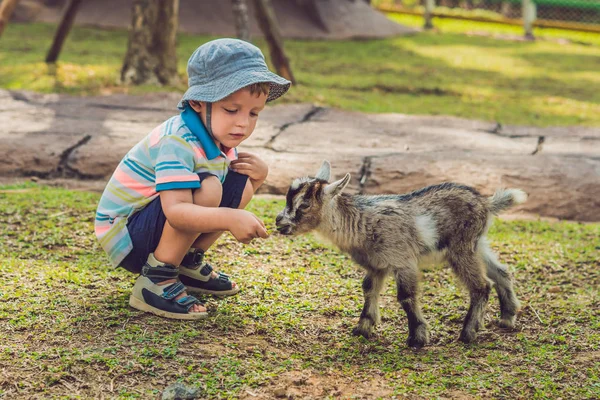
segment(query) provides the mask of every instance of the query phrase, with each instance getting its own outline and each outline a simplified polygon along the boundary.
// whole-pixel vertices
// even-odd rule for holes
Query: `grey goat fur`
[[[485,308],[493,285],[499,297],[501,314],[499,325],[506,328],[514,327],[519,302],[515,295],[509,269],[499,262],[487,243],[486,234],[494,214],[525,201],[528,195],[518,189],[500,189],[491,197],[483,196],[474,188],[454,183],[446,183],[430,186],[407,194],[395,195],[349,195],[342,192],[350,179],[350,174],[330,184],[330,164],[325,160],[315,178],[304,177],[294,180],[287,193],[285,209],[276,217],[277,230],[284,235],[297,235],[315,230],[330,240],[367,271],[362,284],[365,302],[358,324],[352,333],[369,338],[380,319],[378,301],[386,277],[391,274],[396,281],[397,299],[408,316],[409,335],[407,342],[410,347],[420,348],[429,342],[428,327],[422,315],[417,295],[419,266],[427,256],[436,255],[443,257],[470,293],[470,304],[459,339],[467,344],[474,341],[483,321]]]

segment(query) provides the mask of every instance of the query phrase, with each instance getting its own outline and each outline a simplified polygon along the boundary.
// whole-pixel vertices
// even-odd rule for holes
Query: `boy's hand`
[[[263,183],[268,174],[268,167],[266,163],[255,154],[244,152],[240,152],[238,155],[238,159],[231,162],[231,168],[235,171],[241,174],[246,175],[253,181]]]
[[[235,211],[229,230],[234,237],[240,242],[247,244],[253,239],[258,238],[267,238],[268,236],[264,223],[257,217],[249,211],[239,209]]]

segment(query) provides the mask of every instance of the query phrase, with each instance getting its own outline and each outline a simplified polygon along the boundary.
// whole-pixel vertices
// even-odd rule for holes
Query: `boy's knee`
[[[215,176],[210,176],[202,180],[201,187],[195,190],[193,194],[193,198],[194,204],[203,206],[208,207],[219,207],[221,200],[223,191],[221,183],[219,179]]]
[[[242,200],[241,198],[240,204],[238,208],[242,209],[246,207],[252,198],[254,194],[254,189],[250,181],[250,179],[248,179],[242,195]]]

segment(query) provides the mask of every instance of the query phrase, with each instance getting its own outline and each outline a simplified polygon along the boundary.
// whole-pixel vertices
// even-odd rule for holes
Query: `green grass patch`
[[[467,307],[467,296],[446,267],[434,267],[423,272],[422,302],[432,335],[432,345],[416,352],[406,348],[407,321],[396,301],[391,282],[382,295],[382,322],[372,342],[351,336],[350,331],[358,319],[362,305],[361,272],[347,257],[310,235],[291,239],[275,235],[244,247],[226,234],[209,253],[209,261],[242,285],[242,293],[230,299],[206,299],[212,315],[201,322],[174,322],[141,313],[126,305],[135,277],[123,270],[111,268],[93,233],[94,214],[99,195],[25,183],[0,188],[0,261],[3,283],[0,287],[0,363],[2,367],[0,395],[9,398],[92,398],[100,393],[110,398],[153,398],[175,380],[201,387],[204,398],[272,398],[279,387],[297,397],[328,398],[402,398],[600,398],[600,351],[600,263],[600,224],[529,221],[495,221],[489,236],[502,261],[514,267],[517,293],[523,304],[516,331],[503,331],[492,324],[499,312],[495,293],[491,297],[485,325],[476,344],[468,346],[456,342]],[[274,232],[274,217],[283,205],[283,200],[253,199],[250,209],[264,220],[270,232]]]
[[[501,23],[473,21],[458,19],[433,17],[432,22],[435,32],[444,33],[452,33],[470,35],[490,36],[502,39],[509,37],[519,38],[523,36],[524,30],[522,26],[510,25]],[[566,44],[570,42],[587,46],[600,46],[600,34],[589,32],[551,28],[534,27],[534,34],[539,41],[548,41]],[[422,29],[424,22],[423,16],[402,14],[389,13],[387,17],[403,25]],[[500,18],[499,14],[483,10],[479,10],[481,15],[474,15],[491,18],[495,15]],[[465,15],[469,13],[468,10]]]
[[[448,115],[514,124],[542,126],[571,125],[600,126],[600,92],[596,89],[600,83],[597,72],[600,61],[600,41],[571,41],[541,40],[533,43],[493,38],[493,30],[519,32],[512,27],[461,21],[441,20],[435,22],[440,30],[403,37],[368,41],[309,41],[287,40],[285,44],[298,83],[282,101],[287,102],[305,102],[363,112]],[[186,59],[198,45],[213,38],[205,36],[178,35],[178,69],[182,84],[175,87],[142,86],[138,87],[123,86],[119,81],[119,73],[127,42],[127,31],[74,28],[66,42],[58,64],[52,68],[42,63],[56,27],[49,24],[10,24],[3,35],[0,56],[0,87],[82,95],[91,94],[125,93],[138,94],[160,91],[184,91]],[[408,16],[392,16],[400,22],[415,26],[420,24],[419,19]],[[257,45],[268,55],[264,41],[258,40]],[[466,34],[478,31],[488,28],[486,35]]]

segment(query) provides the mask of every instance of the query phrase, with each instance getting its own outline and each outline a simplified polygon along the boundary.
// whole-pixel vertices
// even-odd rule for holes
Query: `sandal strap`
[[[206,263],[205,263],[200,270],[200,275],[205,276],[210,276],[213,270],[213,268],[210,264]]]
[[[198,304],[203,306],[203,304],[196,298],[193,296],[189,295],[176,300],[176,301],[180,306],[186,307],[188,311],[193,305]]]
[[[196,269],[202,266],[204,257],[204,252],[203,252],[199,250],[198,251],[192,252],[188,252],[184,257],[181,263],[181,265],[191,269]]]
[[[149,278],[154,282],[158,282],[170,279],[176,279],[179,273],[178,269],[168,264],[164,266],[151,266],[146,263],[142,269],[141,275],[145,276]]]
[[[202,252],[195,252],[193,253],[192,253],[190,258],[191,258],[192,265],[196,265],[200,266],[202,264],[204,256],[204,253]]]
[[[188,290],[210,291],[214,294],[218,294],[220,292],[232,290],[233,284],[228,275],[221,273],[214,277],[210,276],[205,277],[196,275],[188,275],[186,270],[182,268],[182,274],[180,274],[180,278]]]
[[[162,297],[168,300],[172,300],[173,299],[182,293],[186,290],[185,286],[180,282],[176,282],[164,288],[163,291]]]
[[[219,271],[217,280],[218,279],[223,282],[228,282],[230,281],[229,276]]]

